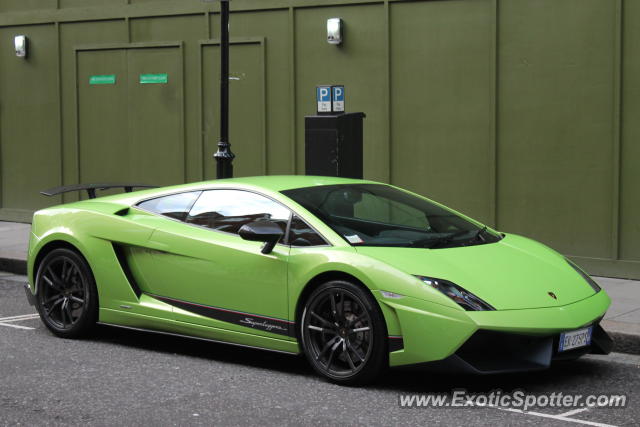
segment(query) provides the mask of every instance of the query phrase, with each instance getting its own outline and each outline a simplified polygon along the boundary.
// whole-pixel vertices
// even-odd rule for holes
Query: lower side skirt
[[[180,334],[176,333],[159,330],[135,327],[103,322],[97,322],[101,325],[136,331],[145,332],[177,337],[197,340],[220,344],[226,344],[241,347],[267,351],[291,355],[296,355],[301,354],[298,352],[292,352],[262,347],[236,343],[225,341],[189,335]]]
[[[116,327],[195,339],[218,343],[228,344],[250,348],[260,349],[290,354],[300,354],[300,348],[297,341],[257,335],[180,321],[163,317],[105,308],[100,308],[99,313],[99,324]]]

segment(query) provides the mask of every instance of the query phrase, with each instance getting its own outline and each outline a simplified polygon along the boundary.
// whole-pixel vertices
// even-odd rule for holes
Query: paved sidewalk
[[[640,354],[640,281],[611,278],[593,277],[603,287],[612,299],[612,304],[603,321],[603,327],[614,336],[616,343],[616,350]],[[26,274],[26,259],[30,225],[0,221],[0,280],[6,281],[24,282],[25,278],[20,276]]]
[[[605,290],[611,298],[612,303],[602,323],[603,327],[613,336],[616,342],[616,350],[619,351],[640,354],[640,281],[610,278],[593,277]]]
[[[9,271],[15,273],[22,274],[26,274],[26,262],[29,236],[31,224],[27,224],[7,222],[0,221],[0,271]]]

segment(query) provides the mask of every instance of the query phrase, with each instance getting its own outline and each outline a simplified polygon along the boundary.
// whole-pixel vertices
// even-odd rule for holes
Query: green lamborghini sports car
[[[203,182],[131,192],[135,185],[125,184],[126,193],[95,198],[96,190],[113,187],[105,184],[65,187],[49,190],[46,195],[87,189],[90,199],[41,210],[34,215],[29,250],[27,295],[47,327],[58,336],[70,338],[87,335],[96,323],[196,338],[294,354],[304,353],[311,366],[321,375],[337,383],[354,384],[370,381],[387,367],[418,365],[426,368],[483,373],[498,373],[544,369],[557,359],[574,359],[589,352],[607,354],[613,343],[599,324],[611,301],[608,296],[585,272],[561,255],[542,244],[517,235],[501,233],[426,198],[393,186],[364,180],[303,176],[267,176]]]

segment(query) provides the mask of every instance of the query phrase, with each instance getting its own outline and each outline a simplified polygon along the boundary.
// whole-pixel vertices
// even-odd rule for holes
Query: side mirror
[[[243,225],[239,230],[239,236],[245,240],[263,242],[265,243],[261,250],[262,254],[268,254],[272,252],[275,246],[284,234],[281,228],[275,222],[264,220],[260,220]]]

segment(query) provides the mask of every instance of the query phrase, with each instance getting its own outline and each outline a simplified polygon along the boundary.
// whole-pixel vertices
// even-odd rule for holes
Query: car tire
[[[84,258],[74,250],[63,248],[53,250],[46,255],[40,264],[36,273],[36,307],[42,321],[48,329],[56,335],[65,338],[78,338],[88,335],[94,327],[98,318],[98,297],[94,277],[88,264]]]
[[[301,318],[299,334],[305,356],[316,372],[332,382],[345,385],[361,385],[373,381],[388,365],[387,328],[378,304],[369,291],[348,281],[334,280],[321,285],[312,292],[306,301]]]

